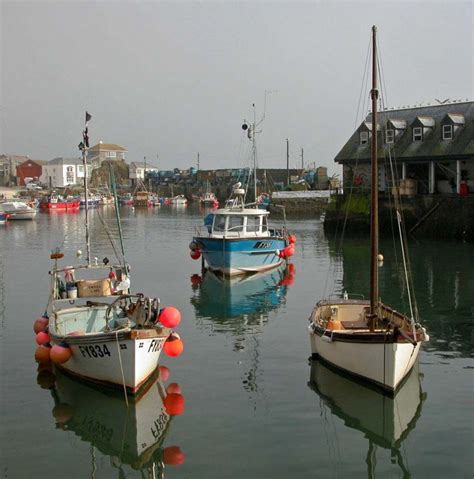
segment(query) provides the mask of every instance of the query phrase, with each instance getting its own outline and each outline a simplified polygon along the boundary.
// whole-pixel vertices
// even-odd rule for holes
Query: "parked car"
[[[34,183],[31,182],[26,184],[26,190],[42,190],[42,187],[35,183]]]

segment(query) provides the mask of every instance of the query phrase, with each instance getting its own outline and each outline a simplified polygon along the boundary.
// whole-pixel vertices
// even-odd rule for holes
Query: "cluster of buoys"
[[[289,244],[283,249],[279,251],[277,250],[276,254],[281,258],[286,258],[290,257],[294,255],[295,251],[296,236],[294,235],[288,235],[288,242]]]
[[[35,339],[38,346],[35,352],[35,359],[39,364],[53,362],[58,364],[62,364],[68,361],[72,355],[72,351],[67,344],[63,342],[59,344],[51,345],[49,331],[48,333],[49,319],[46,314],[41,317],[36,319],[33,326],[34,331],[36,335]]]
[[[190,255],[192,259],[197,260],[200,258],[202,253],[197,243],[193,241],[189,245],[190,251]]]
[[[162,309],[159,314],[157,320],[164,326],[168,328],[175,328],[180,324],[181,320],[181,314],[178,309],[172,306],[169,306]],[[168,337],[163,347],[163,351],[169,356],[174,357],[181,355],[184,349],[184,344],[180,337],[178,333],[172,332]]]

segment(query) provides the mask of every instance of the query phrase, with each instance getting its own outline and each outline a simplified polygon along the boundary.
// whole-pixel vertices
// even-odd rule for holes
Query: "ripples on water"
[[[85,214],[39,214],[37,221],[11,224],[0,230],[0,303],[2,366],[1,462],[0,477],[144,477],[151,471],[169,477],[367,477],[472,477],[472,447],[473,373],[473,330],[474,246],[447,242],[422,242],[412,245],[411,257],[421,319],[432,337],[421,354],[420,363],[396,398],[392,400],[315,362],[308,366],[310,348],[306,330],[308,317],[315,302],[326,294],[346,291],[368,294],[368,246],[359,239],[348,239],[341,251],[337,251],[317,220],[289,221],[289,229],[299,237],[291,271],[284,268],[230,285],[208,273],[202,274],[199,261],[190,260],[188,245],[204,213],[198,210],[165,208],[148,210],[122,209],[125,249],[133,270],[134,288],[160,297],[163,305],[177,305],[184,317],[179,331],[185,342],[185,353],[179,358],[162,360],[170,371],[169,379],[157,379],[142,400],[128,410],[121,395],[93,388],[37,367],[34,361],[33,319],[44,311],[49,286],[50,250],[62,245],[70,252],[63,264],[74,264],[76,249],[86,250],[82,235]],[[381,293],[386,301],[403,310],[407,299],[398,293],[400,268],[391,242],[381,242],[385,262],[380,272]],[[173,382],[179,383],[186,401],[184,413],[169,420],[163,413],[160,392]],[[113,258],[97,211],[91,210],[93,256]],[[111,232],[116,232],[113,208],[100,210]]]

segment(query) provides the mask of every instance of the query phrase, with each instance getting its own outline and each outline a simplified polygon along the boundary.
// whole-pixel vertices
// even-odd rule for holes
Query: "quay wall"
[[[404,198],[402,202],[402,212],[404,219],[407,233],[418,238],[443,239],[453,239],[474,242],[474,196],[463,197],[457,196],[425,195],[411,198]],[[361,202],[359,198],[359,207],[352,211],[349,204],[345,229],[346,233],[353,234],[369,234],[370,218],[370,211],[360,207]],[[348,199],[342,195],[328,209],[325,216],[324,227],[326,231],[334,233],[337,229],[341,230],[346,214]],[[391,235],[393,230],[392,226],[396,229],[393,198],[384,197],[379,204],[379,221],[380,235],[385,236]]]

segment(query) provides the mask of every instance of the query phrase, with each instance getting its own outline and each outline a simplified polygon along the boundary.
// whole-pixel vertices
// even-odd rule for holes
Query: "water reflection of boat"
[[[313,360],[311,364],[311,376],[308,384],[320,397],[325,405],[329,407],[331,413],[344,421],[345,426],[362,432],[369,442],[369,446],[366,461],[368,468],[368,477],[374,477],[376,461],[375,455],[377,445],[391,451],[392,462],[396,462],[403,472],[404,477],[411,477],[403,457],[402,444],[409,434],[415,427],[417,421],[421,414],[422,406],[427,394],[422,392],[419,372],[416,364],[405,382],[394,396],[383,393],[374,386],[339,372],[319,360]]]
[[[160,380],[156,377],[151,380],[147,388],[140,396],[128,399],[128,406],[123,394],[110,392],[110,390],[100,389],[72,379],[58,370],[56,374],[55,386],[51,391],[54,401],[52,413],[59,429],[70,431],[106,456],[110,457],[112,466],[125,473],[125,466],[148,473],[147,477],[161,477],[164,462],[169,462],[169,452],[163,446],[164,440],[169,429],[172,417],[167,413],[164,403],[166,392]]]
[[[191,302],[194,306],[198,317],[206,317],[224,323],[237,317],[252,316],[259,316],[279,307],[285,299],[287,288],[294,280],[294,266],[290,264],[291,268],[283,267],[270,271],[242,277],[229,278],[218,276],[208,269],[202,276],[192,275],[191,282],[197,290],[196,294],[192,297]]]

